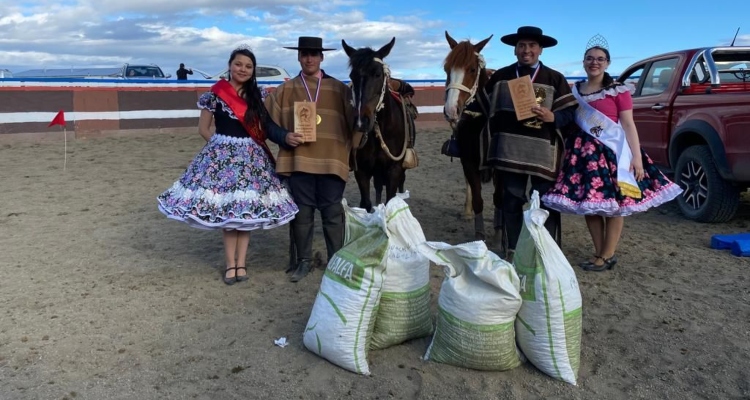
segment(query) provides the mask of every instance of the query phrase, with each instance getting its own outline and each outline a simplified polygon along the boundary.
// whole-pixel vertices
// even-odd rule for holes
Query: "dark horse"
[[[447,75],[444,114],[453,129],[458,144],[461,163],[468,188],[466,209],[470,201],[473,211],[475,226],[475,239],[484,240],[485,236],[483,212],[482,183],[494,178],[495,186],[493,201],[496,206],[501,205],[502,191],[496,176],[491,169],[481,169],[481,164],[488,145],[480,137],[486,121],[486,116],[476,118],[464,114],[466,106],[478,100],[489,78],[481,52],[493,35],[475,44],[468,41],[457,42],[446,31],[445,35],[451,49],[444,62],[444,68]],[[497,239],[499,239],[498,232],[502,225],[500,214],[496,208],[494,225]]]
[[[380,201],[382,186],[386,188],[386,202],[395,196],[399,187],[404,185],[405,173],[402,163],[408,142],[408,136],[405,111],[400,102],[390,91],[387,84],[390,74],[388,66],[383,60],[390,52],[395,43],[395,36],[390,42],[376,51],[368,47],[353,49],[342,39],[342,45],[349,58],[350,74],[357,129],[365,135],[364,144],[356,152],[356,165],[355,176],[361,196],[360,207],[372,211],[372,202],[370,196],[370,182],[373,177],[376,190],[376,199]]]

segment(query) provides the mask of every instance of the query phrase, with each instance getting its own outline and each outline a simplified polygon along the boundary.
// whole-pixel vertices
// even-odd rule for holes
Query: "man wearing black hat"
[[[265,100],[266,107],[274,121],[285,129],[294,130],[294,102],[315,102],[316,115],[310,117],[316,121],[316,141],[304,143],[291,150],[281,148],[277,158],[276,173],[289,177],[288,182],[292,196],[300,210],[290,225],[290,267],[286,272],[293,272],[290,280],[295,283],[305,277],[312,269],[312,253],[315,209],[320,211],[328,259],[343,246],[345,217],[341,201],[350,170],[349,160],[352,144],[353,113],[350,104],[350,91],[345,84],[326,74],[320,67],[325,52],[333,49],[323,47],[323,39],[316,37],[299,37],[297,47],[284,47],[297,51],[301,71],[298,76],[280,85]]]
[[[491,77],[485,88],[491,106],[490,127],[491,140],[486,161],[497,170],[502,186],[501,200],[496,199],[496,209],[500,209],[502,225],[503,248],[508,252],[508,258],[512,258],[522,226],[524,205],[527,201],[527,184],[531,180],[531,190],[537,190],[542,196],[552,186],[557,177],[563,150],[563,142],[559,129],[574,121],[574,115],[577,103],[565,78],[562,74],[542,64],[539,58],[545,48],[557,45],[557,40],[544,34],[539,27],[523,26],[514,33],[502,37],[501,42],[514,47],[517,62],[496,71]],[[532,82],[537,103],[531,110],[536,117],[518,121],[509,89],[508,81],[528,75]],[[561,236],[560,216],[558,212],[550,210],[550,215],[544,225],[559,244]]]

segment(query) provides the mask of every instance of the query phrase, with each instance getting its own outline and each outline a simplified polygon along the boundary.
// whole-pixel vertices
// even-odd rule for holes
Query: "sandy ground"
[[[421,360],[430,340],[426,338],[369,354],[372,377],[359,376],[335,366],[305,349],[300,340],[322,276],[320,269],[298,284],[289,283],[284,272],[288,244],[287,227],[253,233],[249,254],[250,282],[228,287],[221,282],[222,243],[218,232],[194,230],[157,212],[155,197],[175,181],[203,143],[199,136],[162,134],[69,141],[67,167],[63,172],[63,141],[0,144],[0,274],[0,399],[536,399],[750,399],[750,260],[708,248],[711,234],[750,232],[750,199],[745,195],[739,215],[729,223],[715,225],[694,223],[683,218],[673,203],[628,219],[618,254],[620,262],[612,272],[592,273],[576,269],[584,301],[582,356],[578,387],[554,380],[528,364],[507,372],[479,372]],[[417,144],[422,165],[408,173],[407,182],[413,214],[420,220],[428,240],[458,243],[473,240],[473,223],[459,218],[464,195],[460,164],[439,154],[440,145],[449,135],[445,129],[421,130]],[[564,253],[574,265],[592,253],[582,217],[564,216]],[[443,269],[432,266],[433,304],[437,301]],[[345,194],[350,204],[358,204],[359,197],[352,179]],[[490,187],[485,188],[486,216],[492,216]],[[286,336],[292,344],[285,348],[274,346],[273,339]],[[324,250],[321,229],[317,227],[315,248]]]

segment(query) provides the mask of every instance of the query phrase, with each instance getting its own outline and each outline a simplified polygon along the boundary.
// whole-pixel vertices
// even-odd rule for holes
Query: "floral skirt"
[[[232,229],[246,231],[261,228],[267,229],[282,225],[293,219],[298,210],[286,187],[281,183],[274,170],[275,166],[263,149],[252,139],[225,136],[217,133],[213,135],[200,152],[196,155],[183,174],[170,188],[157,197],[159,210],[168,217],[202,229]]]
[[[581,131],[567,139],[565,158],[555,185],[541,198],[547,207],[562,212],[583,215],[626,216],[658,206],[670,201],[681,193],[682,189],[663,175],[648,156],[641,150],[644,177],[638,184],[643,196],[639,199],[622,195],[617,182],[617,160],[613,151],[591,135]]]

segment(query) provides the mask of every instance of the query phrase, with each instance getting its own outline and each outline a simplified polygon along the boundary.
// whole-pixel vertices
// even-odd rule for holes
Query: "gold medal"
[[[318,114],[316,114],[316,124],[319,125],[320,125],[320,124],[322,120],[321,116]]]

